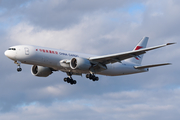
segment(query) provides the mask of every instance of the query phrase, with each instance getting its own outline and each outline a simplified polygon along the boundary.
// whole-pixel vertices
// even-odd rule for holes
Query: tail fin
[[[143,37],[143,38],[137,45],[133,50],[133,51],[138,50],[142,48],[146,48],[146,46],[148,42],[149,37]],[[134,63],[137,65],[141,65],[142,59],[143,59],[143,55],[138,55],[140,56],[136,56],[126,60],[129,62]]]

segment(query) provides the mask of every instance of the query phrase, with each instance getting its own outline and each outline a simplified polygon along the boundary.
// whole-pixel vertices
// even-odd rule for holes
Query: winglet
[[[176,44],[177,43],[169,43],[165,44],[168,45]]]

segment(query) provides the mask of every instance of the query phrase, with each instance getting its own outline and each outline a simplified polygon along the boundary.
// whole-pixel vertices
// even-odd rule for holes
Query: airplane
[[[145,72],[149,71],[149,68],[155,67],[159,66],[170,65],[170,63],[157,64],[141,66],[142,58],[143,60],[143,55],[148,51],[163,47],[174,44],[176,43],[169,43],[152,47],[146,48],[146,47],[149,37],[143,37],[143,38],[135,47],[132,51],[100,56],[80,53],[67,51],[58,49],[48,48],[36,46],[28,45],[21,45],[13,46],[6,50],[4,54],[10,59],[14,61],[14,63],[18,66],[17,70],[18,72],[22,71],[21,64],[26,64],[33,65],[31,69],[31,73],[35,76],[42,77],[47,77],[53,73],[55,71],[59,71],[66,72],[68,77],[64,77],[64,81],[71,84],[72,85],[77,83],[77,81],[72,79],[72,75],[79,75],[86,74],[86,78],[90,78],[89,79],[94,81],[98,81],[99,79],[95,74],[110,76],[116,76],[133,74],[138,73]]]

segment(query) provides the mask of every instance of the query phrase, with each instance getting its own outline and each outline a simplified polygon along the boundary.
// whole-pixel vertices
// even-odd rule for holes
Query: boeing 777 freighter
[[[158,64],[141,66],[142,58],[143,60],[143,55],[148,51],[152,50],[173,44],[175,43],[169,43],[157,46],[146,48],[147,43],[149,38],[148,37],[144,37],[132,51],[114,54],[100,56],[78,53],[73,52],[57,49],[56,49],[41,47],[29,45],[23,45],[13,46],[9,48],[9,49],[5,51],[5,55],[10,59],[14,61],[14,63],[18,66],[17,70],[19,73],[23,69],[19,66],[22,64],[20,63],[33,65],[31,71],[33,75],[40,77],[46,77],[53,73],[53,71],[59,71],[66,72],[68,77],[64,78],[64,81],[71,84],[76,84],[76,80],[73,80],[72,75],[79,75],[86,74],[86,77],[94,81],[98,81],[100,79],[94,74],[97,74],[109,76],[115,76],[132,74],[137,73],[146,72],[150,69],[148,68],[166,65],[168,65],[171,63]]]

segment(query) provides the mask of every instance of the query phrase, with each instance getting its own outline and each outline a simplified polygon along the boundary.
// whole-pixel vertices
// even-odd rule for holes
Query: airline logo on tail
[[[138,46],[134,49],[136,50],[140,50],[138,49],[144,48],[142,46]]]
[[[140,50],[138,49],[144,48],[142,46],[138,46],[134,49],[136,50]],[[139,55],[134,58],[138,60],[141,58],[141,57]]]

